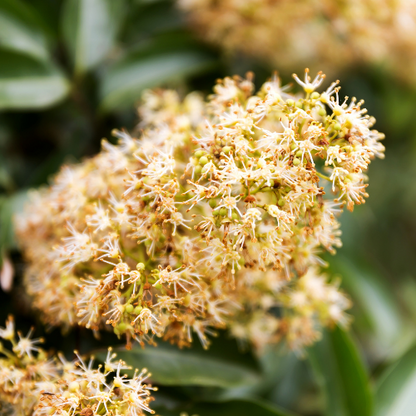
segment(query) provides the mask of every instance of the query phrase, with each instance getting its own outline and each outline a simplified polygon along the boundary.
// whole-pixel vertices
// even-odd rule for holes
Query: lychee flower
[[[321,270],[326,265],[320,254],[326,250],[332,253],[341,245],[339,225],[336,217],[346,205],[348,209],[365,202],[368,166],[374,158],[383,156],[382,134],[372,129],[375,120],[367,115],[361,101],[340,99],[338,83],[334,83],[321,95],[318,91],[324,76],[321,72],[313,79],[306,69],[304,81],[295,77],[304,91],[295,95],[274,76],[255,93],[251,74],[245,79],[234,77],[219,81],[206,102],[194,92],[181,100],[174,91],[145,91],[141,108],[140,135],[136,138],[123,131],[114,133],[121,140],[117,146],[104,141],[101,153],[77,165],[64,167],[48,187],[32,194],[31,202],[16,222],[18,234],[28,265],[24,284],[49,325],[81,325],[94,330],[110,329],[131,347],[132,341],[154,344],[158,336],[182,346],[189,346],[194,336],[207,348],[210,335],[222,328],[259,348],[270,342],[285,341],[293,348],[300,348],[318,339],[322,327],[336,323],[347,324],[349,301],[336,284],[330,283]],[[114,399],[97,392],[95,399],[110,408]],[[122,400],[129,405],[135,401],[128,395]],[[316,282],[313,291],[306,282]]]
[[[243,53],[285,70],[288,75],[295,67],[297,69],[311,64],[314,72],[323,67],[327,73],[332,75],[363,64],[379,64],[411,84],[415,82],[416,59],[413,52],[416,46],[416,10],[414,1],[364,0],[351,0],[339,2],[332,0],[304,0],[296,5],[291,1],[249,0],[240,1],[232,0],[176,0],[178,7],[184,12],[190,27],[204,40],[219,46],[232,56]],[[241,89],[237,90],[231,81],[221,85],[221,95],[227,100],[232,101],[241,95]],[[305,81],[297,80],[309,94],[315,91],[321,79],[319,75],[312,82],[307,75]],[[282,97],[281,89],[267,98],[272,101]]]

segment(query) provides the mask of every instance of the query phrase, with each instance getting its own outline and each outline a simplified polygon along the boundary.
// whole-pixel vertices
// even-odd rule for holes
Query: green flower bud
[[[143,307],[139,305],[140,306],[136,306],[134,309],[134,313],[135,315],[139,315],[143,308]]]
[[[134,306],[130,304],[128,304],[127,306],[126,304],[125,311],[129,314],[131,314],[133,312],[134,308]]]
[[[201,166],[205,166],[209,161],[207,157],[206,156],[202,156],[199,161],[199,163]]]
[[[122,322],[118,324],[115,328],[118,332],[118,333],[122,334],[128,329],[128,325],[124,322]]]
[[[294,166],[298,166],[301,162],[300,159],[296,158],[293,159],[293,164]]]

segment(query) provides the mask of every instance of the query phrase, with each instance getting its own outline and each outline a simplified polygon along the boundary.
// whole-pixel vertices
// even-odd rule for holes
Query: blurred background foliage
[[[370,169],[370,197],[367,203],[342,216],[343,248],[330,260],[329,275],[342,276],[342,285],[353,300],[351,331],[347,333],[338,328],[325,333],[322,340],[300,357],[281,346],[271,347],[258,357],[221,335],[207,352],[197,346],[185,351],[161,344],[158,348],[136,348],[129,352],[120,347],[120,356],[133,365],[151,368],[154,383],[164,386],[153,407],[162,415],[178,415],[180,411],[201,415],[250,415],[407,416],[416,414],[416,217],[414,213],[416,198],[416,86],[405,85],[378,67],[365,67],[341,75],[342,94],[365,99],[369,113],[377,118],[376,128],[386,134],[386,161],[374,161]],[[28,328],[35,323],[39,335],[44,331],[20,285],[23,263],[15,243],[11,217],[22,208],[28,188],[44,185],[63,163],[72,163],[97,152],[103,137],[110,138],[112,128],[134,129],[138,121],[135,109],[144,88],[169,87],[185,91],[196,89],[208,95],[217,78],[254,70],[258,86],[276,69],[246,57],[225,55],[194,36],[172,1],[162,0],[0,0],[0,244],[2,268],[0,298],[2,323],[10,312],[15,314],[20,327]],[[47,346],[70,355],[75,347],[84,353],[120,342],[107,333],[96,341],[88,331],[79,330],[66,335],[55,329],[46,334]],[[12,269],[16,272],[13,288],[9,290]],[[290,82],[290,74],[281,73],[284,82]]]

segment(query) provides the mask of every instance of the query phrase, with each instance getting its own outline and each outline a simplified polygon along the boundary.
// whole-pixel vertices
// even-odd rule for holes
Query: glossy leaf
[[[185,412],[190,415],[207,416],[293,416],[295,415],[277,407],[273,406],[266,402],[259,400],[229,400],[231,401],[219,402],[220,403],[204,402],[176,410],[169,410],[157,407],[157,400],[154,407],[152,406],[157,412],[166,416],[179,416]]]
[[[63,18],[62,23],[64,38],[74,64],[75,72],[79,74],[89,70],[98,65],[108,54],[114,44],[122,15],[124,2],[121,0],[67,0],[63,12]]]
[[[54,104],[66,97],[69,91],[69,83],[59,69],[50,62],[40,61],[34,59],[30,57],[18,54],[8,51],[2,51],[0,54],[0,60],[2,63],[0,66],[0,109],[29,109],[46,107]]]
[[[32,56],[38,59],[47,59],[49,55],[48,48],[48,43],[46,34],[41,22],[36,15],[36,11],[31,8],[29,4],[25,3],[20,0],[2,0],[0,3],[0,49],[12,50]]]
[[[125,361],[135,368],[148,368],[152,375],[151,380],[157,384],[168,385],[191,385],[221,387],[226,388],[254,384],[260,380],[260,375],[258,371],[252,367],[231,361],[227,357],[223,358],[213,355],[206,351],[180,350],[176,347],[172,347],[167,345],[159,345],[157,348],[151,347],[142,348],[138,345],[129,351],[123,348],[114,350],[117,354],[117,358]],[[98,359],[104,360],[107,353],[102,352],[97,354]]]
[[[106,111],[129,107],[136,103],[140,97],[140,93],[145,89],[159,86],[167,82],[175,81],[201,72],[211,67],[214,63],[212,56],[208,53],[192,45],[178,45],[173,42],[165,42],[153,42],[144,48],[127,54],[122,60],[109,69],[103,79],[101,91],[102,102],[101,107]]]
[[[354,304],[359,309],[357,321],[357,324],[365,319],[365,327],[362,332],[366,331],[367,339],[371,332],[374,338],[374,349],[381,355],[388,353],[391,354],[393,349],[399,348],[400,346],[397,340],[404,335],[404,322],[397,304],[397,302],[385,279],[375,273],[368,265],[362,264],[358,267],[350,260],[343,256],[339,255],[330,261],[332,270],[341,274],[343,285],[352,297]]]
[[[334,330],[325,332],[321,341],[320,341],[308,350],[308,356],[310,360],[318,381],[323,391],[326,401],[326,415],[331,416],[368,416],[372,414],[372,399],[367,372],[364,367],[354,342],[346,332],[337,327]]]
[[[386,370],[380,381],[376,390],[375,401],[375,416],[409,416],[415,414],[416,404],[416,347],[413,347],[396,363]]]

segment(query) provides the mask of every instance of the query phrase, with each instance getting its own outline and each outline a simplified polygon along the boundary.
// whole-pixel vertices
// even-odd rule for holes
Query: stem
[[[318,176],[323,179],[328,180],[326,181],[332,182],[330,178],[328,176],[324,175],[317,171],[316,172],[317,176]]]

